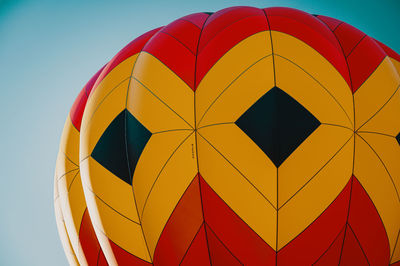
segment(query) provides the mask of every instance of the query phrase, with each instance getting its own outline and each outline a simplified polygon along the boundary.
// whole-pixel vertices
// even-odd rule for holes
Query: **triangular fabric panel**
[[[318,266],[335,266],[339,265],[339,261],[342,248],[344,235],[345,232],[344,227],[332,244],[313,265]]]
[[[178,265],[185,255],[185,254],[189,248],[194,249],[190,246],[195,237],[197,237],[198,232],[203,223],[203,218],[200,194],[199,180],[197,176],[196,176],[191,183],[178,203],[164,228],[156,247],[153,260],[155,265],[161,264]],[[196,251],[192,251],[192,253],[196,253]]]
[[[240,218],[237,214],[232,211],[226,204],[212,189],[204,180],[200,175],[201,188],[204,214],[206,223],[207,223],[229,249],[244,265],[260,265],[264,264],[271,265],[275,265],[276,252],[262,239],[244,222]]]
[[[346,233],[342,249],[340,261],[340,265],[343,266],[352,266],[356,265],[358,266],[369,265],[369,264],[364,254],[362,249],[359,244],[351,228],[347,227]]]
[[[205,265],[203,266],[211,265],[210,263],[208,247],[206,235],[205,228],[204,224],[203,224],[197,234],[186,253],[180,265],[188,266],[197,265]]]
[[[211,264],[217,266],[232,265],[230,266],[238,265],[242,265],[240,261],[229,251],[210,228],[210,227],[206,225],[206,229],[209,249],[210,256],[211,260]]]

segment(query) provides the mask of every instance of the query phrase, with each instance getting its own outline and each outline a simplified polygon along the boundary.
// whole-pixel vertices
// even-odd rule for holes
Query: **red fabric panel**
[[[198,27],[200,30],[203,26],[203,25],[209,16],[208,14],[204,13],[194,13],[181,18],[182,20],[186,20],[192,23]]]
[[[77,98],[76,98],[72,107],[70,111],[70,116],[72,123],[79,132],[80,128],[83,114],[87,101],[88,97],[96,81],[101,73],[105,67],[104,65],[89,81],[81,91]]]
[[[334,18],[329,17],[320,15],[318,15],[317,18],[321,20],[323,22],[329,27],[331,31],[333,31],[343,22]]]
[[[200,31],[197,27],[190,23],[180,19],[179,19],[166,26],[167,31],[170,35],[160,32],[154,35],[152,39],[144,46],[143,50],[151,54],[157,58],[162,62],[184,81],[188,86],[194,90],[194,78],[196,57],[194,51],[197,50],[197,44],[200,35]]]
[[[89,96],[98,78],[107,64],[103,66],[89,81],[85,86],[86,95]]]
[[[377,45],[373,39],[368,36],[366,36],[358,45],[349,56],[347,59],[349,67],[352,80],[352,86],[353,94],[375,70],[383,60],[386,55],[382,48]]]
[[[318,266],[335,266],[339,265],[339,264],[340,255],[342,247],[345,230],[344,227],[332,244],[326,251],[313,265]]]
[[[368,259],[371,265],[389,265],[390,257],[390,251],[388,238],[384,226],[378,213],[373,203],[357,179],[354,178],[351,201],[349,218],[348,221]]]
[[[346,233],[340,260],[340,265],[343,266],[353,266],[357,265],[358,266],[369,265],[369,264],[360,246],[359,245],[355,236],[351,229],[347,227]],[[378,265],[376,264],[371,264],[374,265]],[[382,264],[377,264],[380,265]]]
[[[201,265],[208,266],[206,265],[211,265],[210,262],[209,257],[207,240],[205,230],[204,224],[203,224],[200,229],[195,238],[191,244],[181,264],[180,265],[186,266]]]
[[[210,227],[206,225],[206,229],[208,242],[209,252],[210,252],[211,264],[217,266],[223,266],[228,265],[232,266],[237,265],[242,265],[227,248],[217,237],[214,233],[210,228]]]
[[[113,242],[114,241],[109,240],[113,253],[118,265],[125,265],[144,266],[149,266],[154,265],[137,257],[131,254],[123,249]]]
[[[195,25],[190,22],[187,21],[182,19],[179,19],[174,22],[164,27],[161,32],[167,33],[175,38],[180,42],[186,46],[193,54],[195,54],[197,49],[198,38],[200,34],[201,29],[200,29]]]
[[[397,261],[397,262],[390,264],[390,266],[400,266],[400,261]]]
[[[334,32],[342,47],[345,55],[347,57],[350,53],[366,35],[366,34],[352,26],[346,23],[342,23]]]
[[[350,79],[346,62],[342,52],[342,50],[337,40],[332,32],[325,24],[315,17],[302,11],[290,8],[276,7],[278,8],[269,8],[265,9],[271,29],[277,31],[289,34],[301,40],[316,50],[332,64],[350,85]]]
[[[97,265],[100,250],[100,246],[97,239],[94,229],[91,222],[89,214],[87,208],[86,209],[83,215],[79,232],[79,240],[81,244],[84,255],[89,265]]]
[[[225,54],[225,53],[241,41],[254,34],[268,29],[268,25],[263,11],[259,9],[250,7],[235,7],[224,9],[215,13],[207,20],[202,32],[200,39],[197,61],[196,80],[196,88],[209,69]]]
[[[186,252],[197,233],[203,222],[203,218],[200,194],[200,190],[198,177],[196,176],[193,180],[176,206],[164,228],[156,247],[153,260],[154,265],[178,265],[183,258]]]
[[[95,87],[101,82],[108,73],[112,71],[115,67],[128,58],[137,53],[141,51],[143,47],[155,33],[156,33],[163,27],[160,27],[147,32],[133,40],[114,56],[104,69],[104,70],[100,75],[97,82],[96,81]]]
[[[99,252],[98,263],[97,261],[97,266],[108,266],[108,264],[103,252],[102,251],[101,249]]]
[[[400,55],[397,53],[392,49],[381,42],[377,40],[374,40],[385,52],[388,56],[400,62]]]
[[[88,98],[85,91],[85,88],[83,88],[80,92],[77,98],[76,98],[70,111],[70,115],[71,121],[75,128],[79,131],[80,131],[80,128],[83,114],[87,101]]]
[[[278,263],[284,265],[290,265],[294,264],[305,265],[310,265],[318,259],[329,247],[346,223],[351,189],[351,178],[350,180],[338,196],[316,220],[312,223],[301,233],[278,252]]]
[[[239,260],[246,265],[275,265],[276,252],[262,239],[244,222],[238,217],[214,191],[210,187],[200,175],[201,190],[203,203],[204,217],[206,222],[218,236],[218,237],[235,256]]]

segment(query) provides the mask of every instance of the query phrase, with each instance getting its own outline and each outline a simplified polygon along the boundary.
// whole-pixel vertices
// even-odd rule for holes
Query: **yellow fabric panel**
[[[166,163],[168,164],[170,156],[175,156],[174,153],[181,143],[190,135],[192,131],[171,131],[152,135],[141,155],[135,169],[132,182],[139,215],[143,212],[143,208],[146,200],[153,185]]]
[[[400,79],[396,70],[388,57],[387,56],[374,72],[355,93],[354,95],[356,118],[356,129],[358,129],[369,119],[385,104],[398,88],[400,84]]]
[[[137,60],[134,70],[133,77],[138,80],[177,113],[193,127],[194,127],[194,92],[184,81],[164,64],[152,55],[146,52],[141,52]]]
[[[84,164],[87,171],[90,179],[90,183],[88,185],[91,191],[92,191],[100,198],[104,201],[112,208],[123,215],[132,220],[138,222],[138,217],[136,209],[136,206],[133,194],[132,186],[123,181],[112,173],[106,169],[95,160],[91,157],[81,163],[82,168]]]
[[[60,143],[60,152],[63,152],[71,163],[78,165],[79,163],[79,132],[72,123],[70,116],[71,115],[68,115],[64,127]]]
[[[400,261],[400,247],[399,243],[398,243],[393,251],[392,250],[392,255],[390,263],[394,263],[398,261]],[[398,239],[397,241],[399,241]],[[400,235],[400,232],[399,233]],[[398,236],[399,238],[399,235]]]
[[[69,115],[68,114],[64,127],[61,139],[56,165],[56,178],[59,180],[66,173],[79,169],[79,133],[74,126],[73,126]]]
[[[377,132],[387,134],[393,136],[397,136],[400,131],[400,90],[399,88],[393,96],[382,109],[363,126],[357,132],[367,131],[372,132]]]
[[[276,82],[277,86],[301,104],[322,123],[327,123],[345,126],[352,129],[352,125],[343,109],[341,107],[329,93],[316,81],[308,75],[300,68],[286,59],[279,56],[275,56],[275,64]],[[323,66],[326,62],[319,67],[323,68]]]
[[[96,205],[97,210],[99,217],[93,217],[92,222],[112,241],[125,250],[134,255],[146,261],[150,261],[150,258],[147,249],[145,240],[143,236],[142,229],[140,224],[133,222],[117,213],[98,198],[92,192],[88,192],[89,196],[93,198]],[[101,224],[97,224],[99,220],[100,218]]]
[[[62,211],[65,224],[71,244],[73,248],[75,254],[78,260],[81,265],[86,265],[87,263],[82,249],[80,243],[79,237],[79,233],[81,222],[82,217],[84,212],[86,208],[85,198],[83,193],[79,175],[79,169],[68,173],[61,178],[58,182],[60,204]],[[67,182],[71,179],[71,184],[67,187]]]
[[[70,265],[79,265],[78,261],[72,247],[67,231],[65,225],[61,208],[59,198],[58,188],[57,183],[57,179],[55,179],[54,194],[55,197],[54,201],[55,213],[56,223],[60,239],[69,264]]]
[[[206,139],[244,175],[272,204],[277,209],[276,199],[277,201],[277,169],[270,159],[265,154],[243,131],[234,124],[224,124],[200,128],[199,133]]]
[[[271,31],[275,57],[275,62],[280,61],[280,56],[284,57],[293,62],[305,71],[320,83],[322,87],[320,89],[325,91],[325,88],[332,95],[343,108],[347,114],[346,119],[352,129],[353,119],[353,102],[352,93],[350,88],[345,80],[332,64],[313,48],[295,37],[281,32]],[[310,90],[304,83],[299,83],[295,88],[301,89],[301,93],[304,93]],[[288,69],[286,73],[290,72],[287,76],[283,76],[283,79],[290,81],[292,78],[292,73]],[[316,94],[313,94],[312,99],[316,99],[320,101],[327,96],[321,97]],[[343,111],[341,108],[341,113],[334,113],[337,117],[342,119]],[[298,74],[307,76],[308,75],[304,72]],[[309,97],[309,95],[304,94],[305,97]],[[290,88],[284,88],[285,91]],[[327,104],[325,100],[323,104]],[[351,123],[347,120],[350,119]]]
[[[95,101],[91,101],[92,97],[89,100],[86,106],[82,121],[80,141],[80,160],[82,160],[89,155],[90,155],[101,136],[109,125],[119,113],[123,111],[125,107],[128,85],[128,80],[126,80],[117,87],[102,101],[100,105]],[[93,108],[93,105],[97,106],[97,109]],[[99,91],[101,88],[97,88]]]
[[[329,206],[340,193],[350,179],[352,175],[354,138],[352,137],[334,157],[331,161],[322,168],[298,193],[279,210],[278,215],[278,249],[280,249],[292,240],[306,228]],[[279,182],[281,177],[281,170],[278,168],[278,174]]]
[[[99,227],[94,223],[93,224],[94,230],[97,238],[99,242],[101,249],[105,257],[108,264],[109,265],[111,266],[118,265],[114,253],[112,249],[108,238],[103,231],[101,231]],[[92,221],[93,221],[92,215],[90,214]]]
[[[275,249],[276,247],[276,229],[277,211],[237,170],[224,159],[198,132],[198,145],[200,174],[209,185],[242,220],[268,244]]]
[[[95,84],[85,107],[85,113],[93,114],[98,107],[102,102],[116,87],[120,87],[122,83],[128,82],[125,86],[127,87],[132,73],[132,69],[139,54],[135,54],[122,62],[115,67],[112,71],[107,74],[103,80],[99,81]],[[82,118],[81,130],[86,127],[87,122],[84,122],[85,114],[83,120]],[[91,117],[90,116],[85,118],[87,119]]]
[[[208,72],[201,81],[196,90],[196,121],[198,122],[203,115],[205,111],[224,89],[228,87],[230,83],[236,79],[241,73],[262,58],[272,53],[271,46],[270,35],[269,31],[264,31],[255,34],[245,39],[229,50],[226,54],[222,56]]]
[[[331,159],[334,154],[338,152],[341,148],[349,139],[353,134],[353,132],[345,128],[336,126],[326,125],[321,125],[283,162],[279,169],[278,190],[278,206],[280,207],[326,164]]]
[[[165,104],[141,84],[138,80],[132,79],[128,95],[127,108],[137,120],[147,128],[151,133],[175,129],[193,129],[188,124]],[[193,102],[193,98],[191,98],[189,102]],[[194,118],[193,112],[192,108],[192,115]]]
[[[391,251],[393,250],[397,234],[400,228],[400,202],[394,186],[384,166],[372,149],[368,145],[360,136],[356,135],[356,144],[355,159],[354,174],[370,197],[374,204],[381,218],[387,233]]]
[[[400,77],[400,62],[395,59],[391,58],[390,59],[394,67],[397,71],[397,72]]]
[[[86,205],[82,187],[80,174],[78,170],[72,174],[68,174],[63,178],[59,180],[58,185],[60,193],[60,198],[63,209],[64,218],[66,221],[66,225],[68,230],[73,227],[73,232],[79,235],[79,231],[83,214],[86,208]],[[69,178],[73,180],[67,187],[67,182],[64,181]],[[71,225],[70,218],[73,222]]]
[[[97,238],[103,252],[109,265],[117,265],[113,252],[108,239],[105,235],[104,232],[102,217],[99,212],[97,204],[98,200],[99,201],[90,189],[89,182],[90,184],[90,180],[88,176],[88,166],[87,162],[88,158],[87,158],[81,162],[81,167],[80,169],[82,177],[82,185],[90,218]]]
[[[153,188],[148,197],[141,220],[143,229],[149,250],[150,254],[154,254],[154,251],[159,238],[164,227],[178,202],[193,179],[198,174],[197,165],[197,161],[194,150],[195,140],[194,134],[191,134],[176,151],[165,166],[155,183]]]
[[[56,180],[58,180],[63,177],[66,173],[68,173],[79,170],[79,166],[71,162],[65,155],[66,154],[59,150],[56,163],[56,171],[55,169]]]
[[[274,74],[272,56],[268,56],[255,64],[230,85],[225,90],[205,114],[202,120],[198,122],[199,127],[206,125],[224,122],[234,122],[261,97],[274,86]]]
[[[400,146],[395,138],[379,134],[363,133],[358,133],[372,148],[385,166],[387,170],[390,174],[393,184],[396,188],[399,193],[400,191]],[[398,199],[400,200],[400,196]]]

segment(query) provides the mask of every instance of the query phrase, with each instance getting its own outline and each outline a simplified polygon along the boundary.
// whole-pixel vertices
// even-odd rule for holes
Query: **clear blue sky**
[[[0,265],[38,265],[42,266],[67,265],[56,229],[53,207],[53,175],[60,136],[68,111],[79,91],[91,76],[126,44],[135,37],[153,28],[163,25],[183,15],[201,11],[213,11],[233,5],[247,5],[259,7],[280,6],[291,6],[311,13],[332,16],[354,25],[373,37],[400,51],[400,39],[399,24],[400,4],[399,0],[311,0],[235,1],[205,0],[191,1],[187,0],[103,1],[90,1],[0,0],[0,151],[1,172],[0,199]]]

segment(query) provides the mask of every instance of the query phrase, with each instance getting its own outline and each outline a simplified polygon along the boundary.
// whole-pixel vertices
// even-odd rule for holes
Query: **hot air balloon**
[[[290,8],[274,8],[232,7],[213,13],[198,13],[189,15],[140,36],[125,47],[91,79],[78,96],[67,119],[61,141],[55,176],[55,205],[58,228],[70,265],[354,265],[400,265],[399,231],[400,227],[400,54],[348,24],[326,16],[314,15]]]

